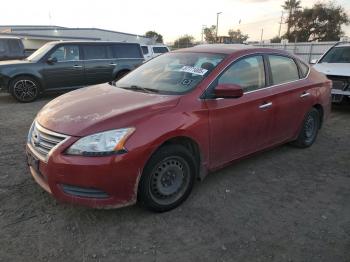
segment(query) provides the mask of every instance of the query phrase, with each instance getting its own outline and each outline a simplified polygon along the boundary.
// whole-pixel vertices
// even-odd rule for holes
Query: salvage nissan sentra
[[[236,45],[213,45],[190,48],[167,53],[147,62],[112,85],[104,84],[73,91],[51,101],[39,112],[29,131],[27,145],[27,159],[32,176],[40,186],[59,200],[99,208],[116,208],[139,202],[149,209],[160,212],[175,208],[189,196],[195,180],[204,178],[209,172],[228,165],[233,161],[265,149],[289,142],[301,148],[310,147],[314,142],[320,128],[330,112],[331,82],[299,59],[283,51]]]

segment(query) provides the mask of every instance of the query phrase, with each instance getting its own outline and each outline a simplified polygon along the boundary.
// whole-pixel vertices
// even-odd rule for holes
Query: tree
[[[206,27],[203,32],[204,32],[205,40],[206,42],[211,43],[215,43],[216,41],[216,26],[214,25],[213,24],[210,28]]]
[[[341,6],[336,6],[332,3],[325,4],[323,3],[317,3],[311,8],[304,8],[303,10],[299,10],[294,13],[293,24],[292,23],[293,28],[288,35],[288,31],[285,37],[292,41],[338,41],[344,34],[341,28],[343,24],[349,24],[350,21],[348,16],[344,10]]]
[[[279,36],[276,36],[274,37],[270,40],[272,44],[273,43],[281,43],[281,39],[282,40]]]
[[[237,30],[230,29],[228,32],[229,37],[231,38],[231,42],[236,43],[242,43],[248,39],[250,37],[246,34],[243,34],[239,29]]]
[[[282,6],[284,10],[288,12],[287,25],[287,31],[286,35],[288,36],[290,35],[290,31],[293,23],[293,20],[295,12],[301,8],[300,3],[302,3],[298,0],[286,0]]]
[[[147,31],[145,34],[146,37],[150,38],[154,38],[157,43],[163,43],[163,36],[154,31]]]
[[[182,36],[176,40],[175,39],[174,46],[176,48],[181,48],[192,47],[194,45],[193,40],[194,42],[194,37],[190,35],[189,35],[185,34],[187,35]]]

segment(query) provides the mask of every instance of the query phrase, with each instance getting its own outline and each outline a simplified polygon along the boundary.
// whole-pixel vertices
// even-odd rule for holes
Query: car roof
[[[227,54],[231,54],[235,53],[239,51],[246,51],[250,53],[254,53],[254,52],[258,53],[262,52],[263,53],[274,53],[291,56],[292,55],[283,50],[268,48],[259,47],[243,44],[206,44],[204,45],[198,45],[193,47],[175,50],[174,52],[193,52],[210,53]]]
[[[0,39],[6,39],[4,40],[8,39],[11,39],[20,40],[20,38],[11,36],[0,36]]]
[[[47,43],[54,44],[63,44],[61,43],[68,44],[138,44],[140,43],[132,42],[126,42],[108,41],[81,41],[78,40],[74,41],[52,41]]]

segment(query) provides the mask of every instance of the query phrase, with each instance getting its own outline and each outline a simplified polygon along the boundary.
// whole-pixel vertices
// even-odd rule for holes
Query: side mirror
[[[312,59],[310,62],[310,64],[316,64],[318,61],[318,59]]]
[[[55,57],[51,57],[47,59],[47,63],[50,64],[54,64],[58,62],[57,58]]]
[[[243,90],[241,86],[234,84],[220,84],[215,88],[214,93],[215,97],[218,98],[238,98],[243,96]]]

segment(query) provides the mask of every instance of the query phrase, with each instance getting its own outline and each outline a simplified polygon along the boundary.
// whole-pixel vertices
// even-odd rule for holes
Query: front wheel
[[[39,95],[40,87],[38,82],[34,79],[30,77],[24,76],[22,77],[18,77],[13,80],[10,85],[9,90],[11,94],[14,98],[20,102],[25,103],[31,102],[35,100],[36,100]]]
[[[296,146],[301,148],[305,148],[311,146],[314,142],[316,139],[320,125],[320,115],[319,111],[315,108],[312,108],[307,114],[305,117],[301,130],[297,139],[292,144]]]
[[[153,211],[162,212],[170,210],[180,205],[189,195],[192,189],[196,175],[196,164],[194,158],[187,149],[179,145],[169,145],[160,148],[150,159],[145,168],[140,181],[138,193],[138,200],[147,208]]]

